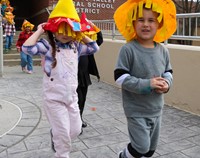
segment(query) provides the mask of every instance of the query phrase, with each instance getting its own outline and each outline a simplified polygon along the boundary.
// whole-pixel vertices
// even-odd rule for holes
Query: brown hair
[[[52,68],[56,68],[55,67],[57,63],[57,61],[55,57],[56,55],[56,48],[55,39],[52,32],[48,31],[47,30],[47,35],[49,39],[49,42],[52,47],[52,55],[53,59]]]

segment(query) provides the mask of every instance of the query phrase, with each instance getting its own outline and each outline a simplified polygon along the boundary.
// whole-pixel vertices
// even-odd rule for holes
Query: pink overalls
[[[77,78],[78,60],[78,53],[71,49],[65,49],[59,48],[61,52],[56,52],[57,66],[51,70],[51,75],[49,78],[45,73],[43,79],[44,108],[47,118],[51,125],[53,137],[54,146],[56,151],[55,156],[57,158],[69,158],[69,154],[71,147],[71,139],[76,138],[80,134],[82,122],[80,116],[78,104],[78,98],[76,90],[78,82]]]
[[[42,65],[44,69],[43,86],[43,103],[45,112],[52,129],[53,140],[55,149],[56,150],[55,157],[58,158],[69,158],[69,154],[71,147],[71,139],[75,138],[81,133],[81,129],[82,123],[79,111],[78,102],[78,96],[76,91],[78,84],[77,74],[78,64],[78,55],[89,55],[93,54],[99,50],[97,43],[93,41],[86,44],[82,44],[77,42],[70,42],[69,48],[64,45],[57,43],[57,45],[60,51],[57,51],[56,54],[57,64],[55,68],[52,68],[52,50],[51,46],[48,41],[44,39],[40,39],[35,45],[26,46],[22,46],[23,52],[30,55],[41,55],[44,61]]]

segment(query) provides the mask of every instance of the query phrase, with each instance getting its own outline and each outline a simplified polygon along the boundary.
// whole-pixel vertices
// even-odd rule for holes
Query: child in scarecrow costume
[[[4,34],[6,35],[6,38],[5,51],[8,52],[9,48],[10,50],[13,42],[13,38],[16,32],[14,18],[15,16],[11,13],[13,12],[5,12],[5,21],[2,25],[4,30]]]
[[[8,5],[5,9],[5,12],[13,12],[14,10],[14,8],[9,5],[9,7]]]
[[[1,12],[2,16],[5,16],[5,10],[9,4],[9,1],[7,0],[1,0],[0,4],[1,6]]]
[[[78,67],[78,86],[77,90],[78,96],[78,101],[80,112],[80,113],[82,120],[82,126],[83,128],[87,127],[87,123],[84,121],[82,116],[85,105],[88,88],[88,86],[92,84],[90,77],[90,75],[92,75],[96,76],[99,81],[100,77],[99,74],[95,60],[94,55],[90,55],[88,56],[81,56],[79,60]],[[99,46],[103,43],[103,37],[101,32],[99,28],[92,23],[92,22],[88,20],[85,13],[82,13],[81,18],[81,28],[84,34],[86,35],[95,41],[96,41]]]
[[[32,36],[28,38],[22,47],[22,51],[28,54],[33,55],[41,55],[43,60],[44,77],[43,78],[43,105],[46,116],[50,124],[51,128],[52,136],[52,140],[54,144],[56,158],[69,158],[69,154],[71,150],[71,145],[72,139],[76,138],[81,132],[82,123],[79,111],[78,103],[78,98],[76,90],[78,85],[77,72],[78,74],[78,60],[79,56],[84,55],[89,55],[97,52],[99,48],[95,41],[92,40],[81,32],[80,21],[79,17],[77,13],[72,0],[59,0],[53,11],[51,13],[47,22],[42,24],[38,25],[37,29]],[[48,42],[45,38],[40,39],[40,36],[46,31],[48,38]]]
[[[29,55],[24,53],[21,48],[24,43],[33,33],[32,31],[34,27],[34,25],[29,22],[30,21],[25,20],[24,21],[21,28],[22,30],[22,32],[20,33],[16,44],[17,50],[20,54],[21,59],[21,63],[22,71],[24,72],[28,72],[26,73],[31,74],[33,71],[33,63],[32,56]]]
[[[114,15],[114,19],[118,29],[122,35],[123,35],[127,42],[120,50],[114,73],[116,83],[122,88],[123,104],[124,111],[127,119],[127,123],[130,142],[124,150],[119,153],[119,158],[130,158],[151,157],[154,153],[157,147],[158,143],[161,124],[162,111],[164,104],[164,94],[168,92],[172,84],[173,79],[172,74],[172,68],[170,61],[169,53],[168,49],[158,42],[166,40],[176,31],[176,9],[172,0],[128,0],[117,9]]]

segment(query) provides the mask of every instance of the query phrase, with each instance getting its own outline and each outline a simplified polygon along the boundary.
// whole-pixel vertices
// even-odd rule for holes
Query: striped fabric
[[[15,25],[13,24],[3,23],[2,26],[3,24],[4,34],[7,36],[14,36],[16,32]]]
[[[48,41],[44,39],[40,39],[35,45],[31,46],[26,46],[22,45],[22,50],[23,52],[32,56],[35,55],[41,55],[42,59],[42,63],[45,73],[46,71],[47,76],[50,76],[51,74],[53,58],[52,55],[52,48]],[[68,43],[69,47],[64,46],[58,43],[57,41],[56,45],[60,48],[67,49],[74,49],[74,53],[78,52],[78,56],[86,55],[90,55],[93,54],[99,50],[99,48],[96,42],[92,41],[94,42],[86,43],[88,44],[84,44],[77,42],[72,42]]]

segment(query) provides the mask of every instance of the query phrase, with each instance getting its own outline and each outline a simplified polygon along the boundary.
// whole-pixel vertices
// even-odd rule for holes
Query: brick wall
[[[48,18],[48,14],[46,10],[44,9],[47,8],[49,5],[49,0],[42,0],[40,1],[36,0],[32,0],[28,2],[31,3],[30,11],[31,13],[31,21],[33,21],[33,22],[36,26],[41,23],[44,22],[46,22]],[[36,27],[35,28],[36,30]]]
[[[47,8],[49,4],[49,0],[40,0],[42,1],[34,0],[22,0],[18,1],[14,0],[10,0],[10,5],[14,7],[14,11],[16,27],[17,30],[21,30],[21,27],[24,20],[25,19],[29,20],[32,23],[37,26],[39,23],[44,22],[47,20],[48,16],[47,12],[45,10],[46,6]],[[35,28],[36,30],[36,27]]]
[[[127,0],[74,0],[75,6],[79,15],[80,16],[81,16],[81,12],[85,12],[87,16],[88,19],[93,20],[98,20],[113,19],[113,15],[116,9],[119,6]],[[32,0],[32,6],[33,6],[31,10],[32,14],[34,13],[34,14],[49,6],[53,6],[52,5],[57,3],[59,1],[57,0],[44,0],[40,1],[36,0]],[[36,17],[33,17],[32,20],[34,23],[36,25],[47,20],[49,15],[48,16],[47,12],[43,12],[45,13],[40,14]]]
[[[41,23],[47,21],[47,20],[49,16],[46,10],[44,9],[57,3],[58,0],[40,0],[42,1],[36,0],[22,0],[18,1],[14,0],[10,0],[11,6],[14,6],[15,10],[14,11],[17,30],[20,30],[24,19],[28,20],[36,26]],[[113,19],[113,15],[115,11],[118,7],[119,6],[127,0],[74,0],[74,3],[78,13],[80,17],[81,13],[81,12],[85,12],[87,16],[88,19],[93,20],[100,20]]]
[[[53,5],[53,4],[57,3],[58,0],[49,0],[49,5]]]
[[[85,12],[87,16],[88,19],[95,20],[100,20],[113,19],[113,15],[115,11],[120,5],[126,1],[127,0],[74,0],[75,6],[80,16],[81,12]]]
[[[74,0],[75,6],[80,16],[81,14],[81,12],[85,12],[87,16],[88,19],[94,20],[98,20],[113,19],[113,16],[115,9],[127,0]],[[49,5],[55,4],[58,0],[49,0]]]

